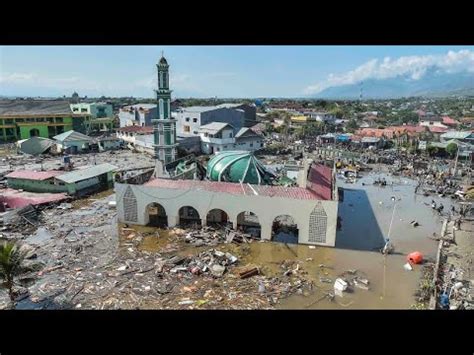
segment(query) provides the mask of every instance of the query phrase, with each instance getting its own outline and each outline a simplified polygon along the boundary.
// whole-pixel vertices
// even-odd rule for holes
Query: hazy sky
[[[407,74],[414,80],[421,78],[427,68],[434,66],[444,71],[474,71],[474,46],[249,46],[0,46],[0,95],[37,96],[70,96],[75,90],[82,96],[121,96],[152,97],[156,81],[156,64],[163,50],[170,66],[170,79],[174,97],[298,97],[316,94],[327,87],[355,83],[372,78],[384,78]]]

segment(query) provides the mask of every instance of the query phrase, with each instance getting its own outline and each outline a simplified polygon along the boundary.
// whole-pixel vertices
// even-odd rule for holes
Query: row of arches
[[[272,225],[272,240],[287,243],[298,243],[298,227],[293,217],[286,215],[280,215],[275,218]],[[249,211],[242,211],[237,216],[237,230],[250,234],[257,238],[261,238],[261,225],[257,215]],[[168,227],[168,217],[163,206],[158,203],[153,203],[147,206],[148,226],[161,227]],[[179,209],[178,214],[179,218],[178,225],[182,227],[197,227],[202,226],[202,220],[197,210],[191,206],[184,206]],[[211,209],[206,216],[206,222],[208,226],[214,226],[221,227],[230,225],[229,215],[223,209]]]

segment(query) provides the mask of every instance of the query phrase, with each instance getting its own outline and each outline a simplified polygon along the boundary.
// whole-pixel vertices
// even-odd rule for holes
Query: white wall
[[[184,137],[198,136],[199,134],[198,132],[201,125],[201,114],[197,112],[177,112],[176,115],[177,122],[176,123],[176,128],[177,136]],[[184,127],[189,125],[189,132],[185,132]],[[185,120],[189,117],[189,121]],[[196,122],[193,121],[196,120]]]
[[[159,203],[165,208],[168,219],[168,226],[175,226],[179,221],[179,209],[184,206],[191,206],[198,211],[203,225],[206,224],[206,215],[211,209],[219,208],[226,212],[235,229],[237,221],[237,216],[240,212],[249,211],[256,214],[262,227],[261,233],[263,239],[271,239],[271,230],[274,219],[280,215],[290,215],[295,221],[299,230],[299,243],[335,246],[338,201],[305,200],[251,195],[236,195],[212,192],[204,190],[192,189],[186,191],[174,189],[166,189],[155,187],[149,187],[141,185],[131,185],[115,183],[117,199],[118,218],[120,222],[142,225],[148,224],[147,206],[154,202]],[[319,203],[327,215],[326,244],[309,242],[309,226],[310,214]],[[138,221],[125,221],[124,216],[123,196],[129,185],[137,201]]]

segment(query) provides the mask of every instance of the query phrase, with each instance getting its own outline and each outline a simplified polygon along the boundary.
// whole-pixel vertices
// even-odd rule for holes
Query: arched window
[[[309,226],[309,237],[307,241],[317,243],[326,243],[327,218],[327,214],[321,204],[317,204],[313,210],[310,215]]]
[[[159,117],[160,119],[164,119],[164,108],[163,99],[159,99]]]
[[[31,129],[30,132],[30,137],[34,137],[39,136],[39,130],[35,128],[33,129]]]
[[[163,87],[163,72],[160,71],[159,74],[159,85],[158,83],[159,88]]]

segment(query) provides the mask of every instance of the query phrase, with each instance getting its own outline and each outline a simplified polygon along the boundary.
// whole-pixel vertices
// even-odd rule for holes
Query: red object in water
[[[408,261],[413,264],[420,264],[423,260],[423,255],[419,252],[415,251],[417,252],[413,252],[408,255],[407,258]]]

